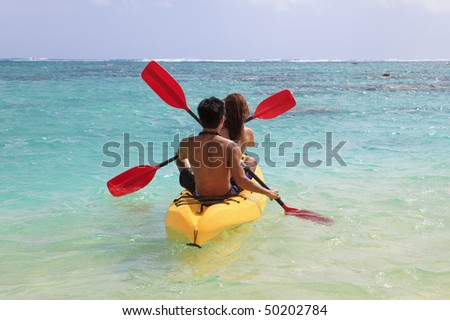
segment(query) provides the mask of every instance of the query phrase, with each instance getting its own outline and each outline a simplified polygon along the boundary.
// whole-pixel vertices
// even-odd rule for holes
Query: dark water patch
[[[387,85],[383,85],[378,87],[377,90],[392,91],[443,91],[447,92],[448,90],[450,93],[450,87],[445,87],[432,84],[391,84]]]

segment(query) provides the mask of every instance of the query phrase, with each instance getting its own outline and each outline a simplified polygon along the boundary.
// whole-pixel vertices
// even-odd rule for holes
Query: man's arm
[[[228,150],[231,154],[231,173],[235,181],[238,186],[249,191],[260,193],[265,195],[271,200],[279,198],[278,192],[274,189],[268,190],[261,186],[257,183],[252,180],[249,180],[245,174],[245,172],[241,165],[241,161],[242,155],[239,145],[233,142],[228,145]]]
[[[188,146],[187,138],[184,138],[180,143],[179,149],[177,151],[178,158],[176,161],[179,171],[182,171],[183,169],[190,168],[190,165],[188,159],[187,144]]]

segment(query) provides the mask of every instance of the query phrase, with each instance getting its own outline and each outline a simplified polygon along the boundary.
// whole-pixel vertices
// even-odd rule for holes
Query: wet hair
[[[237,142],[241,139],[242,132],[244,125],[245,118],[250,114],[248,104],[246,100],[242,95],[235,93],[229,95],[224,99],[226,112],[226,119],[224,125],[229,131],[230,140]]]
[[[200,119],[202,123],[203,128],[208,129],[214,129],[218,127],[225,113],[225,102],[215,97],[211,97],[206,99],[202,100],[198,106],[197,111]]]

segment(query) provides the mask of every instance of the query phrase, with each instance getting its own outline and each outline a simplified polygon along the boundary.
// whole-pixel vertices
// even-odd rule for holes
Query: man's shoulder
[[[182,148],[189,148],[193,143],[194,142],[193,137],[186,137],[184,138],[180,141],[179,147],[180,146]]]
[[[193,135],[186,137],[181,140],[181,142],[185,142],[184,143],[195,141],[198,136],[191,136]]]
[[[220,137],[220,142],[225,146],[228,148],[233,148],[237,146],[238,147],[240,146],[235,142],[231,140],[224,137]]]

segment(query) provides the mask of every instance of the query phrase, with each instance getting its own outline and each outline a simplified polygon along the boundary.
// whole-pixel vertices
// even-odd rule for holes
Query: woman
[[[255,145],[253,130],[244,125],[246,119],[250,114],[248,104],[245,98],[240,94],[234,93],[229,95],[224,99],[226,112],[226,119],[223,127],[220,132],[222,136],[238,143],[241,147],[242,154],[245,154],[246,147],[254,147]],[[256,162],[254,158],[247,156],[245,160],[246,164],[253,168],[256,166]]]

